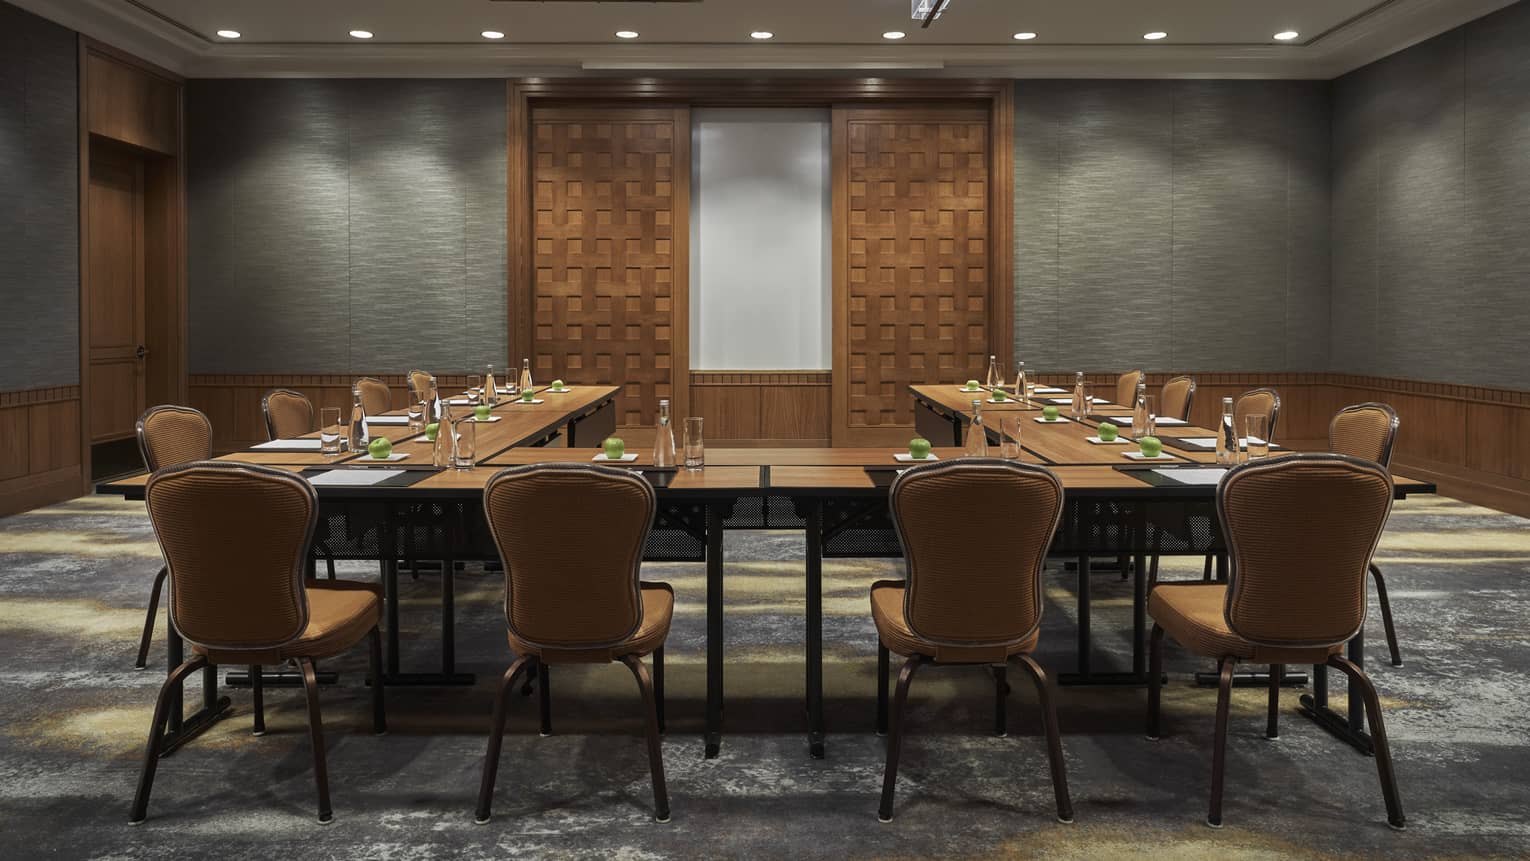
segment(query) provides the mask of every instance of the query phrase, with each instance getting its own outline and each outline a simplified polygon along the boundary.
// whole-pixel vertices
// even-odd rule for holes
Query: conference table
[[[316,478],[329,472],[365,482],[355,470],[378,470],[389,477],[368,485],[315,485],[321,506],[316,555],[380,561],[385,599],[385,684],[472,684],[473,676],[456,671],[453,572],[459,561],[499,561],[482,512],[482,488],[497,470],[518,464],[592,461],[600,441],[613,430],[615,386],[577,386],[563,394],[538,391],[539,403],[501,402],[477,429],[477,459],[472,469],[436,469],[429,465],[430,444],[403,427],[393,450],[410,455],[399,463],[377,464],[365,455],[328,457],[309,452],[243,451],[218,459],[271,465]],[[1075,671],[1059,676],[1061,684],[1145,685],[1149,556],[1225,554],[1215,511],[1215,452],[1197,447],[1214,432],[1188,425],[1161,425],[1156,433],[1166,443],[1164,460],[1139,464],[1122,455],[1137,446],[1088,442],[1099,420],[1130,416],[1123,406],[1099,402],[1083,421],[1040,422],[1042,402],[984,403],[985,414],[1022,417],[1022,462],[1045,465],[1057,475],[1065,490],[1064,514],[1049,554],[1074,560],[1077,583]],[[647,451],[625,465],[653,483],[659,503],[644,559],[706,563],[706,687],[704,756],[715,757],[722,747],[726,594],[723,534],[728,529],[785,529],[805,532],[806,700],[808,748],[815,758],[825,755],[822,632],[822,571],[824,558],[898,558],[902,551],[888,510],[888,486],[907,467],[889,448],[707,448],[705,468],[655,468]],[[402,672],[398,579],[401,560],[440,562],[442,615],[440,671]],[[1131,668],[1105,669],[1095,663],[1091,609],[1092,558],[1132,559],[1125,573],[1133,579]],[[932,440],[938,461],[961,457],[960,442],[973,395],[953,384],[911,386],[919,431]],[[1302,697],[1302,713],[1365,753],[1371,749],[1358,692],[1351,690],[1347,715],[1329,708],[1324,670],[1314,667],[1313,692]],[[202,708],[170,728],[171,751],[227,711],[214,671],[205,673]],[[142,499],[146,475],[102,485],[101,490]],[[1396,496],[1436,491],[1430,483],[1394,473]],[[172,631],[171,667],[180,661],[180,638]],[[1349,645],[1351,658],[1363,661],[1363,637]]]

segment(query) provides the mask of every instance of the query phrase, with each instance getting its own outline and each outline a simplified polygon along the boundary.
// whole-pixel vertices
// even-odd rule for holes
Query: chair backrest
[[[314,406],[304,394],[293,390],[279,389],[267,393],[262,400],[262,408],[269,439],[292,439],[314,431]]]
[[[1389,474],[1376,463],[1328,452],[1258,460],[1230,470],[1220,483],[1216,497],[1232,564],[1224,611],[1227,624],[1235,634],[1255,644],[1277,648],[1327,647],[1348,641],[1360,630],[1366,615],[1366,574],[1392,505],[1393,487]]]
[[[638,578],[643,549],[655,515],[656,499],[653,487],[641,477],[625,470],[582,464],[541,464],[507,468],[494,475],[483,490],[485,515],[506,571],[506,621],[517,638],[542,648],[571,651],[602,650],[625,642],[635,633],[643,617]]]
[[[1329,430],[1329,445],[1330,451],[1378,463],[1389,468],[1400,420],[1394,409],[1387,404],[1374,402],[1349,406],[1342,409],[1332,419]]]
[[[382,414],[392,409],[392,392],[386,383],[376,378],[368,377],[357,378],[353,384],[353,388],[361,393],[362,404],[366,414],[370,416]]]
[[[206,460],[212,457],[212,427],[207,417],[201,412],[193,408],[173,405],[161,405],[149,408],[136,423],[137,440],[146,468],[149,472],[198,460]]]
[[[1057,477],[1045,468],[998,459],[963,459],[910,469],[893,481],[890,503],[907,564],[905,615],[910,628],[918,637],[943,645],[978,646],[1019,644],[1035,633],[1042,615],[1041,570],[1061,516],[1063,489]]]
[[[1177,376],[1164,383],[1161,390],[1158,411],[1159,415],[1188,421],[1193,404],[1196,387],[1195,380],[1189,376]]]
[[[1276,441],[1277,424],[1280,407],[1280,396],[1274,388],[1259,388],[1241,394],[1234,402],[1234,416],[1236,433],[1241,437],[1246,435],[1245,418],[1250,415],[1268,415],[1268,441],[1272,442]]]
[[[416,403],[423,399],[425,393],[428,389],[430,380],[432,375],[428,372],[419,369],[409,370],[406,376],[410,392],[411,402]]]
[[[1142,379],[1144,373],[1140,368],[1126,372],[1120,375],[1116,384],[1115,403],[1129,408],[1134,406],[1137,386]]]
[[[214,649],[272,649],[292,641],[302,634],[308,624],[308,607],[303,583],[308,551],[316,523],[317,501],[314,488],[297,474],[269,467],[216,461],[204,461],[163,469],[152,475],[145,489],[146,506],[171,578],[170,611],[172,622],[187,640]]]

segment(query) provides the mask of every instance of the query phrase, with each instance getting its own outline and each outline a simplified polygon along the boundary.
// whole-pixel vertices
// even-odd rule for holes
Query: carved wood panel
[[[836,443],[872,442],[879,434],[896,436],[913,426],[913,404],[907,388],[911,383],[956,382],[983,376],[987,365],[991,293],[989,233],[989,127],[987,110],[912,107],[840,110],[836,133],[844,139],[835,156],[842,157],[844,212],[841,326],[836,328],[836,371],[844,377],[842,398],[836,398]]]
[[[619,426],[651,426],[660,399],[671,398],[675,416],[684,416],[687,365],[686,290],[689,177],[689,121],[685,109],[547,109],[532,112],[531,163],[533,294],[531,327],[533,374],[540,383],[559,377],[573,383],[622,385],[616,406]]]

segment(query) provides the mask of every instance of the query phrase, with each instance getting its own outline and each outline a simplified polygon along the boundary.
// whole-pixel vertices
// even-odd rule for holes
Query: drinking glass
[[[476,406],[482,393],[482,376],[475,374],[471,374],[467,376],[468,385],[467,398],[470,403]]]
[[[321,417],[320,428],[321,454],[328,456],[333,456],[341,453],[341,441],[343,437],[343,430],[340,424],[341,411],[339,407],[322,407],[320,413]]]
[[[689,417],[685,420],[683,440],[685,466],[690,469],[704,468],[703,417]]]
[[[1005,415],[1000,422],[1000,453],[1002,458],[1006,460],[1017,461],[1021,459],[1022,444],[1022,431],[1024,419],[1022,415]]]
[[[1144,436],[1156,436],[1157,406],[1157,395],[1144,395],[1146,419],[1142,432]]]
[[[475,461],[476,423],[470,414],[457,420],[453,425],[453,465],[456,469],[463,470],[472,468]]]
[[[1094,404],[1093,397],[1093,384],[1086,381],[1083,385],[1083,413],[1076,418],[1082,418],[1087,416],[1092,413]]]
[[[1245,420],[1247,459],[1251,461],[1269,456],[1270,446],[1268,435],[1268,415],[1248,415]]]
[[[426,404],[422,401],[410,403],[407,410],[408,420],[408,427],[412,430],[418,431],[423,429],[425,424],[424,417],[426,408]]]

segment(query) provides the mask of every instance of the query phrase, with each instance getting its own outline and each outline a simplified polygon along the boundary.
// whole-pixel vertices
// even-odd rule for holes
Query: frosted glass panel
[[[699,109],[692,112],[693,145],[691,299],[691,368],[711,370],[820,370],[830,368],[830,280],[829,111],[820,110],[740,109]]]

